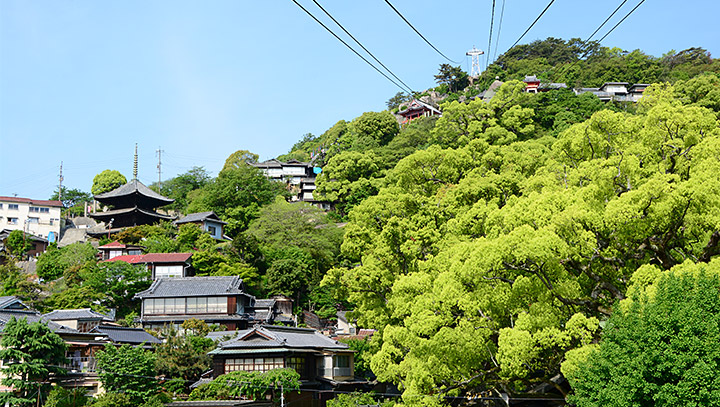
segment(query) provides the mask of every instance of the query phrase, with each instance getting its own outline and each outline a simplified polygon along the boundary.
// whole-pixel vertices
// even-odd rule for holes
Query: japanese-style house
[[[228,330],[245,329],[251,317],[248,311],[252,308],[255,298],[244,291],[242,279],[237,276],[207,276],[201,277],[161,278],[155,280],[147,290],[137,293],[134,297],[142,300],[142,308],[139,320],[144,328],[155,329],[161,329],[167,325],[179,329],[184,321],[192,318],[202,320],[209,324],[216,324],[223,325]]]
[[[92,310],[89,308],[84,308],[82,309],[69,309],[55,310],[43,315],[44,320],[50,321],[81,332],[88,332],[104,322],[114,322],[114,318],[112,316],[103,314]]]
[[[132,255],[141,255],[144,247],[139,245],[126,244],[116,241],[112,242],[98,247],[98,251],[100,252],[102,260],[106,260],[114,258],[119,256]]]
[[[225,240],[224,235],[224,226],[228,223],[223,221],[212,211],[207,212],[191,213],[173,222],[177,226],[190,223],[199,225],[202,230],[210,234],[215,240]]]
[[[106,193],[95,195],[95,200],[112,208],[104,211],[93,212],[89,216],[99,222],[103,222],[109,227],[105,232],[87,233],[100,235],[117,232],[127,227],[153,224],[163,220],[170,221],[176,219],[172,216],[158,213],[155,209],[171,203],[175,201],[165,197],[153,191],[135,178],[126,184]]]
[[[144,255],[140,254],[136,255],[124,255],[111,258],[103,262],[118,261],[122,261],[133,265],[138,264],[146,265],[151,274],[151,279],[184,277],[188,277],[194,274],[191,264],[192,253],[149,253]]]

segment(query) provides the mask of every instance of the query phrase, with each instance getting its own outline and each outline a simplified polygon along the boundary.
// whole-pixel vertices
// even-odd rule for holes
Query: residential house
[[[60,325],[82,332],[89,332],[104,322],[114,322],[114,317],[94,311],[89,308],[85,308],[81,309],[63,309],[50,312],[43,315],[43,320],[51,321]]]
[[[41,238],[46,239],[50,242],[58,242],[60,235],[60,225],[62,202],[51,200],[38,200],[26,198],[14,197],[0,196],[0,227],[12,230],[21,230],[27,233]]]
[[[347,317],[347,311],[337,311],[337,325],[335,331],[335,335],[355,335],[357,331],[357,327],[354,321],[349,321]]]
[[[101,325],[94,327],[91,332],[107,336],[112,343],[120,345],[127,344],[134,346],[138,346],[142,345],[146,348],[151,348],[162,343],[162,341],[141,328],[135,328],[112,325]]]
[[[48,246],[48,240],[38,236],[35,236],[29,233],[24,233],[24,238],[27,242],[31,243],[32,247],[28,250],[26,254],[31,257],[33,257],[45,252]],[[0,232],[0,252],[4,251],[6,246],[5,245],[6,240],[12,231],[13,230],[7,229],[2,229]]]
[[[433,106],[418,99],[413,99],[401,110],[396,113],[397,115],[402,117],[401,124],[406,124],[420,117],[441,116],[442,112]]]
[[[262,170],[265,175],[271,179],[284,181],[291,185],[298,186],[303,178],[314,178],[313,168],[311,163],[298,161],[293,159],[286,162],[283,162],[276,159],[272,159],[258,163],[249,163],[250,165]]]
[[[145,247],[138,245],[126,244],[115,241],[98,247],[98,251],[100,252],[102,260],[108,260],[119,256],[130,255],[141,255]]]
[[[637,102],[642,97],[645,90],[651,84],[634,84],[628,88],[628,96],[633,102]]]
[[[292,312],[292,301],[290,298],[283,296],[274,296],[273,298],[265,299],[255,299],[250,310],[250,316],[254,322],[266,323],[270,324],[275,322],[296,325],[296,320]]]
[[[275,325],[258,325],[238,332],[236,337],[219,343],[217,348],[209,353],[212,358],[213,377],[235,371],[257,371],[264,372],[278,368],[290,368],[296,370],[300,375],[302,385],[296,400],[302,404],[300,400],[307,399],[307,394],[319,395],[318,390],[326,390],[327,397],[332,397],[334,391],[353,391],[367,385],[367,381],[354,378],[354,352],[345,344],[327,337],[312,329],[288,327]]]
[[[212,210],[208,212],[192,213],[180,219],[173,222],[175,225],[179,225],[191,223],[200,226],[202,230],[210,234],[215,240],[227,240],[224,236],[224,226],[228,223],[221,220]]]
[[[245,329],[251,317],[248,312],[252,307],[255,298],[244,291],[242,279],[237,276],[209,276],[199,277],[161,278],[155,280],[147,290],[137,293],[134,297],[142,300],[142,309],[139,320],[144,328],[155,329],[160,329],[167,325],[171,325],[180,330],[183,321],[193,318],[202,320],[209,324],[218,324],[223,325],[229,330]]]
[[[191,262],[192,253],[150,253],[143,255],[125,255],[114,257],[103,262],[116,261],[122,261],[131,264],[145,264],[151,273],[151,279],[167,278],[188,277],[194,274],[191,266]]]
[[[646,84],[636,84],[628,87],[628,82],[607,82],[598,88],[578,88],[573,90],[577,95],[590,92],[597,96],[601,101],[637,102],[642,97],[644,90],[650,85]]]

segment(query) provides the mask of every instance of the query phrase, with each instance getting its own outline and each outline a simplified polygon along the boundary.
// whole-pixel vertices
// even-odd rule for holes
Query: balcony
[[[96,372],[96,361],[94,357],[68,357],[68,363],[61,366],[62,368],[66,369],[68,373],[87,373]]]
[[[329,378],[340,377],[352,377],[353,375],[351,367],[335,367],[333,368],[318,368],[318,376],[323,377]]]

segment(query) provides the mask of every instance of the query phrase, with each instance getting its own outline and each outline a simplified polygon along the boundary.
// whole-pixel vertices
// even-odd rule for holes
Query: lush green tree
[[[16,258],[20,258],[26,254],[30,250],[34,247],[32,241],[27,237],[23,231],[19,230],[12,230],[9,234],[5,241],[5,246],[12,256],[15,256]]]
[[[445,63],[440,65],[439,72],[435,77],[437,83],[447,85],[450,92],[457,92],[462,90],[467,87],[469,82],[467,73],[462,70],[460,66],[454,67]]]
[[[58,249],[57,245],[51,245],[48,249],[38,257],[37,266],[37,273],[39,277],[46,281],[52,281],[62,276],[65,271],[73,267],[77,267],[95,260],[97,250],[89,243],[81,243],[77,242]]]
[[[80,387],[69,389],[64,388],[60,386],[53,386],[44,405],[46,407],[81,407],[86,406],[89,400],[86,394],[87,390],[84,388]]]
[[[223,167],[223,170],[236,169],[243,167],[250,163],[257,163],[258,157],[260,156],[247,150],[238,150],[233,153],[227,158]]]
[[[317,188],[314,193],[323,198],[336,203],[336,210],[343,216],[347,214],[351,208],[366,198],[376,194],[379,186],[376,180],[381,174],[375,155],[371,152],[364,153],[347,151],[340,153],[332,157],[316,180]]]
[[[151,285],[150,272],[144,265],[133,265],[120,261],[114,261],[89,265],[81,271],[82,282],[81,287],[87,287],[92,292],[101,294],[96,307],[106,310],[112,308],[117,309],[117,316],[121,318],[134,311],[139,311],[140,302],[133,296],[138,292],[146,289]]]
[[[97,352],[95,356],[101,382],[106,390],[111,393],[122,393],[135,405],[139,405],[157,392],[158,388],[158,383],[155,378],[156,374],[155,364],[157,355],[140,347],[135,347],[128,345],[117,346],[113,344],[107,344],[103,350]]]
[[[180,378],[184,380],[186,384],[186,390],[194,382],[198,380],[202,374],[210,368],[210,358],[207,354],[216,344],[210,339],[188,333],[187,335],[181,334],[173,329],[164,332],[164,339],[163,343],[156,346],[155,351],[156,358],[155,363],[157,374],[165,376],[167,378]],[[196,345],[200,342],[196,339],[204,339],[204,345],[196,349]],[[206,324],[205,329],[209,330]]]
[[[327,407],[351,407],[383,405],[393,405],[393,402],[380,403],[373,397],[372,393],[354,392],[353,393],[341,394],[343,393],[338,394],[333,398],[327,401]]]
[[[80,216],[84,214],[86,204],[92,201],[92,197],[89,193],[76,189],[69,189],[63,186],[62,189],[62,202],[64,209],[64,216],[72,215],[75,216]],[[52,200],[59,200],[60,196],[58,190],[55,190],[49,199]]]
[[[300,389],[300,376],[294,369],[274,369],[266,372],[252,371],[237,371],[224,374],[217,377],[212,382],[200,385],[190,393],[189,400],[222,400],[244,398],[248,398],[256,400],[265,399],[266,395],[270,395],[275,400],[279,399],[281,388],[286,393]]]
[[[92,195],[97,195],[111,191],[127,183],[127,179],[119,171],[106,169],[93,178],[93,184],[91,188]]]
[[[136,407],[138,404],[132,401],[132,399],[127,395],[123,393],[110,392],[106,392],[96,398],[93,403],[91,407]]]
[[[13,260],[6,260],[5,263],[0,265],[0,295],[5,296],[13,295],[28,303],[29,306],[36,306],[44,287],[30,279],[30,275],[23,272]]]
[[[8,403],[13,406],[31,406],[35,404],[37,391],[45,397],[50,389],[49,380],[52,375],[63,374],[64,370],[58,366],[66,362],[65,354],[66,344],[58,335],[50,330],[47,325],[39,322],[29,323],[24,318],[19,320],[13,317],[4,325],[1,341],[0,359],[4,360],[3,377],[0,382],[5,386],[12,387],[13,391],[0,392],[0,403]]]
[[[569,400],[577,406],[720,406],[720,379],[717,374],[720,367],[720,321],[717,316],[720,311],[720,260],[716,259],[707,264],[695,264],[689,260],[666,273],[653,266],[644,266],[633,275],[633,285],[630,297],[616,309],[603,331],[602,340],[579,358],[568,357],[572,362],[562,365],[575,393]]]
[[[210,182],[211,177],[203,167],[194,166],[185,173],[176,176],[170,179],[163,181],[159,187],[156,182],[150,185],[152,189],[169,198],[174,199],[173,203],[163,208],[172,209],[184,212],[188,204],[188,194],[192,191],[199,189],[203,187]]]
[[[368,139],[380,146],[388,144],[399,132],[399,124],[393,115],[386,111],[381,112],[366,112],[356,118],[348,125],[351,132],[356,139]]]
[[[412,96],[405,92],[402,91],[398,92],[385,103],[389,111],[390,110],[398,109],[401,104],[408,102],[412,100]]]

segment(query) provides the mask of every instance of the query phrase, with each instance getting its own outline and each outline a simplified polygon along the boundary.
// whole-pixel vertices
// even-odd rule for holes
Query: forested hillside
[[[720,395],[716,372],[720,369],[720,299],[720,62],[698,47],[657,57],[571,40],[550,39],[512,48],[472,82],[460,68],[441,65],[436,87],[415,96],[441,95],[442,116],[422,117],[402,126],[393,112],[412,97],[401,93],[390,98],[386,112],[367,112],[352,120],[340,120],[321,135],[307,134],[278,159],[309,161],[322,168],[314,198],[335,202],[335,209],[328,214],[305,203],[288,203],[286,185],[268,180],[257,168],[247,165],[259,156],[241,149],[229,156],[217,178],[198,167],[152,187],[176,201],[171,208],[179,213],[213,211],[226,221],[231,242],[217,243],[196,227],[165,224],[132,228],[111,237],[126,243],[141,243],[150,252],[193,251],[192,263],[198,275],[240,275],[256,296],[283,294],[294,298],[296,310],[310,310],[329,318],[339,309],[350,310],[360,327],[379,330],[356,357],[358,366],[369,366],[378,380],[399,385],[405,404],[440,405],[452,398],[538,393],[570,399],[578,405],[678,405],[717,405]],[[139,310],[133,293],[148,287],[146,272],[137,268],[97,262],[92,246],[78,244],[45,252],[37,262],[41,285],[24,278],[13,264],[2,265],[3,295],[18,295],[39,309],[91,307],[102,311],[115,307],[129,325]],[[603,102],[593,94],[561,89],[535,94],[525,93],[524,75],[536,75],[544,82],[563,82],[572,87],[596,87],[605,82],[652,83],[639,102]],[[504,82],[490,100],[472,99],[497,79]]]

